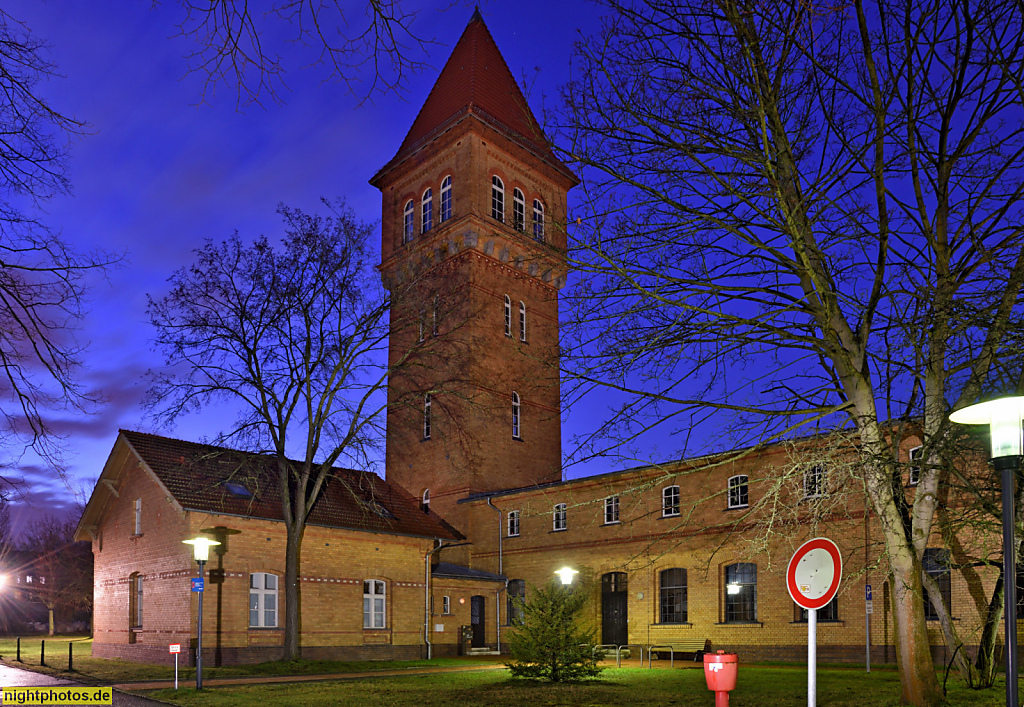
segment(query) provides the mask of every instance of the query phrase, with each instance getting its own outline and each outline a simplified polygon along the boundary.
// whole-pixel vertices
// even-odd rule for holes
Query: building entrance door
[[[602,644],[622,645],[628,643],[628,589],[627,574],[622,572],[613,572],[602,575]]]
[[[471,618],[472,638],[471,647],[478,648],[486,646],[485,633],[485,611],[486,601],[484,596],[476,595],[471,597]]]

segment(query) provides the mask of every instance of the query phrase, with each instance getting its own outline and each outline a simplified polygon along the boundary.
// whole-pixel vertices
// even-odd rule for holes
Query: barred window
[[[660,573],[661,586],[660,591],[660,623],[686,623],[688,619],[687,594],[687,570],[682,568],[674,568],[665,570]]]

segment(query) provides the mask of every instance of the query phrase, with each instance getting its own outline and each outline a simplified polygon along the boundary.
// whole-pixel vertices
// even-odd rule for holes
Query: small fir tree
[[[522,621],[510,633],[509,646],[512,658],[508,666],[513,676],[536,679],[547,679],[553,682],[570,682],[598,676],[603,668],[598,666],[594,650],[594,628],[585,626],[581,613],[586,603],[586,595],[584,591],[559,585],[552,582],[545,587],[532,589],[528,603],[515,597]]]

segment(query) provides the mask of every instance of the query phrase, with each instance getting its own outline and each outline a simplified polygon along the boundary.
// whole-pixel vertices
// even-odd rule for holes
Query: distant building
[[[338,469],[309,520],[301,560],[301,642],[303,658],[414,658],[460,651],[464,625],[471,648],[498,650],[515,613],[513,598],[526,596],[564,564],[577,569],[593,596],[592,612],[602,643],[656,645],[710,641],[711,647],[738,651],[744,659],[802,659],[806,654],[806,615],[788,598],[784,574],[792,542],[826,533],[843,548],[847,580],[835,602],[819,612],[819,656],[825,660],[862,660],[869,620],[873,659],[894,661],[892,619],[878,527],[861,494],[850,491],[834,466],[819,461],[823,436],[745,454],[722,455],[562,481],[561,465],[558,291],[566,284],[565,231],[567,193],[579,180],[556,158],[478,12],[472,18],[397,153],[370,181],[382,191],[382,278],[395,295],[391,321],[414,324],[394,329],[392,358],[419,345],[434,360],[390,380],[385,482],[374,475]],[[208,566],[204,644],[210,664],[276,659],[281,653],[285,532],[276,485],[259,456],[122,430],[78,528],[78,538],[92,540],[95,559],[95,656],[167,661],[167,644],[195,640],[196,602],[187,582],[197,571],[182,540],[203,531],[221,541]],[[951,571],[939,540],[924,555],[965,635],[980,621],[964,575]],[[798,479],[779,496],[785,507],[784,534],[753,550],[755,517],[739,523],[783,470]],[[811,502],[831,493],[843,500],[812,526]],[[916,439],[899,441],[911,495]],[[995,572],[980,566],[970,591],[990,591]],[[930,632],[937,659],[946,659],[937,623]],[[874,614],[865,615],[865,584],[874,586]]]

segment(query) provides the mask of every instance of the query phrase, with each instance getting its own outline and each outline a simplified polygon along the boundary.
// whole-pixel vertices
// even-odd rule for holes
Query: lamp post
[[[185,544],[192,545],[194,558],[199,566],[199,581],[197,590],[198,594],[197,645],[196,656],[196,690],[202,689],[202,634],[203,612],[203,588],[204,566],[209,558],[209,547],[222,544],[220,542],[203,537],[195,537],[197,538],[181,541]]]
[[[991,443],[991,454],[994,466],[1001,476],[1003,552],[1004,604],[1006,676],[1006,707],[1018,707],[1017,648],[1015,530],[1015,501],[1014,486],[1024,447],[1024,436],[1022,432],[1022,419],[1024,415],[1024,396],[1013,396],[983,402],[960,409],[949,416],[952,422],[963,424],[989,424]]]

